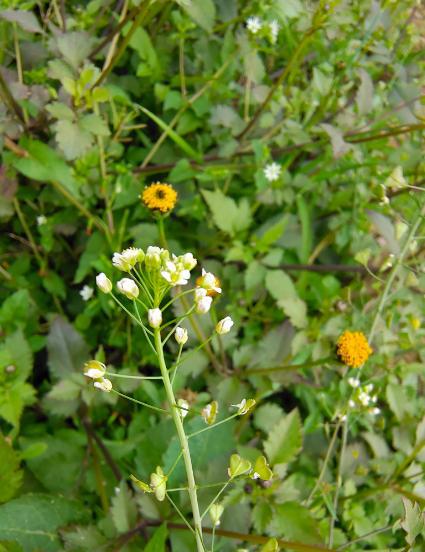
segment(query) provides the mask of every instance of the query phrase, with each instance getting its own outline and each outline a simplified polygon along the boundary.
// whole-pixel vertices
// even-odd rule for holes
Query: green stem
[[[216,427],[225,423],[240,415],[237,413],[224,419],[212,425],[206,427],[188,435],[187,436],[188,440],[189,439],[202,433],[209,430],[216,428]]]
[[[336,518],[337,506],[338,508],[339,493],[342,483],[342,470],[346,447],[347,443],[348,433],[348,427],[347,418],[344,423],[343,428],[342,441],[339,459],[337,475],[336,487],[333,504],[333,509],[335,513],[331,518],[329,534],[329,548],[333,548],[334,529]]]
[[[175,408],[176,402],[167,367],[165,362],[160,331],[157,327],[154,332],[155,344],[160,369],[163,379],[167,398],[171,408],[171,413],[177,432],[181,447],[188,483],[188,491],[192,509],[195,532],[196,543],[198,552],[204,552],[202,533],[202,525],[197,496],[196,486],[189,447],[188,440],[185,433],[182,419],[178,409]]]
[[[164,220],[163,216],[160,215],[158,218],[158,226],[159,240],[161,247],[162,247],[166,249],[168,248],[164,227]]]
[[[132,397],[115,390],[116,389],[112,389],[111,392],[115,393],[121,397],[131,401],[135,403],[148,408],[155,411],[162,413],[169,414],[169,412],[163,409],[138,400]]]

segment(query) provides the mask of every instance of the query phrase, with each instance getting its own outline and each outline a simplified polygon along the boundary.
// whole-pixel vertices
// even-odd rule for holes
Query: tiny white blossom
[[[96,283],[98,288],[104,293],[110,293],[112,289],[112,283],[109,279],[104,273],[101,273],[96,276]]]
[[[229,333],[234,323],[231,317],[227,316],[218,322],[216,326],[216,331],[219,335],[223,335]]]
[[[132,300],[136,299],[139,294],[139,289],[135,281],[129,278],[124,278],[117,282],[117,287],[120,292],[124,294],[128,298]]]
[[[145,256],[145,255],[142,249],[133,247],[131,247],[122,251],[121,255],[128,263],[131,267],[134,267],[138,262],[142,262]]]
[[[275,19],[269,23],[269,26],[271,38],[272,43],[275,43],[277,39],[280,28],[280,26],[277,20]]]
[[[210,309],[212,301],[212,297],[208,296],[204,296],[199,299],[196,303],[196,309],[197,313],[202,314],[203,314],[207,313]]]
[[[217,293],[221,293],[221,288],[216,286],[217,282],[217,279],[214,274],[210,272],[206,272],[205,269],[202,269],[201,286],[202,287],[208,291],[214,291]]]
[[[182,285],[186,285],[190,277],[190,271],[185,269],[181,270],[178,270],[176,264],[171,261],[166,261],[165,266],[166,270],[161,270],[161,276],[172,286]]]
[[[93,385],[94,385],[94,387],[99,389],[105,392],[110,392],[112,389],[112,383],[109,379],[105,378],[103,378],[99,381],[95,381]]]
[[[358,378],[351,377],[349,378],[348,379],[348,383],[350,386],[354,388],[358,388],[360,384],[360,382]]]
[[[203,288],[197,287],[194,294],[195,296],[195,301],[197,302],[204,297],[207,296],[207,290]]]
[[[351,399],[350,398],[348,405],[349,403],[349,407],[351,408],[354,408],[355,406],[355,401]]]
[[[370,396],[365,391],[361,391],[358,396],[358,398],[360,402],[363,406],[368,406],[370,402]]]
[[[175,331],[175,337],[176,341],[179,345],[183,345],[187,342],[188,338],[188,333],[187,329],[181,327],[177,327]]]
[[[145,263],[148,268],[158,268],[160,267],[162,262],[161,258],[161,254],[165,251],[164,250],[158,247],[154,246],[149,246],[147,249],[145,257]]]
[[[256,403],[255,399],[248,399],[243,398],[239,404],[232,404],[233,407],[238,408],[238,410],[237,414],[239,415],[243,415],[245,414],[254,407]]]
[[[262,26],[262,22],[260,18],[257,16],[252,16],[247,19],[246,24],[248,30],[253,34],[257,34],[260,30]]]
[[[188,252],[181,256],[179,259],[183,265],[184,268],[189,271],[193,269],[197,264],[197,260],[193,255],[192,253]]]
[[[93,295],[94,290],[93,289],[93,288],[87,285],[84,285],[82,289],[79,292],[80,295],[84,301],[88,301]]]
[[[42,215],[38,216],[37,215],[36,221],[38,226],[42,226],[42,225],[46,224],[47,220],[46,216]]]
[[[379,409],[381,408],[375,407],[371,409],[370,412],[372,415],[376,415],[380,414],[381,410]]]
[[[119,269],[120,270],[125,272],[129,272],[132,268],[129,262],[128,261],[121,253],[115,252],[113,255],[112,259],[112,263],[114,267]]]
[[[84,375],[93,379],[98,379],[103,377],[106,371],[106,367],[105,364],[104,364],[99,361],[95,360],[91,360],[87,362],[86,362],[84,366],[85,370]]]
[[[160,309],[158,308],[148,309],[148,319],[150,326],[154,328],[158,328],[161,325],[162,321],[162,313]]]
[[[281,171],[281,166],[277,163],[273,162],[265,166],[264,171],[263,171],[266,178],[269,182],[273,182],[277,180],[279,178]]]

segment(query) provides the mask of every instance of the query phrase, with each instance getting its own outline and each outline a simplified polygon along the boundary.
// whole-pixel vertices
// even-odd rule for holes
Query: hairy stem
[[[177,432],[181,447],[183,459],[185,466],[188,483],[188,491],[192,509],[197,549],[198,552],[204,552],[202,533],[202,525],[197,496],[197,492],[196,487],[188,441],[184,428],[182,419],[179,411],[176,407],[176,402],[167,367],[165,362],[160,331],[157,327],[154,332],[155,346],[159,363],[160,370],[162,375],[167,398],[171,409],[171,413]]]

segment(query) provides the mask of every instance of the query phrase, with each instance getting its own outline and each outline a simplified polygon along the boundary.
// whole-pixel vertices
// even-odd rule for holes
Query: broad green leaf
[[[26,138],[22,138],[20,143],[21,147],[29,153],[29,157],[13,157],[13,166],[20,172],[29,178],[43,182],[48,182],[57,181],[65,187],[73,196],[78,197],[79,193],[78,188],[79,186],[73,176],[70,168],[62,158],[51,148],[42,142]]]
[[[86,243],[85,249],[79,258],[79,262],[77,270],[75,274],[74,281],[76,283],[81,283],[99,258],[100,253],[104,250],[105,242],[103,235],[98,232],[94,232],[89,238]],[[94,275],[93,277],[93,284],[94,282]]]
[[[255,530],[260,534],[264,534],[268,525],[269,525],[272,519],[273,513],[272,505],[268,502],[260,499],[257,499],[252,511],[252,518]]]
[[[268,540],[266,544],[261,548],[261,552],[279,552],[280,549],[277,541],[275,538],[271,538],[273,539]]]
[[[28,343],[24,335],[20,329],[14,333],[8,336],[0,347],[0,370],[3,369],[9,375],[6,381],[24,381],[27,379],[31,372],[33,364],[32,352]]]
[[[290,319],[294,326],[302,328],[306,326],[307,322],[307,308],[305,302],[300,299],[293,283],[289,276],[281,270],[272,270],[267,273],[266,280],[266,287],[271,294],[276,300],[278,305],[280,306]]]
[[[94,39],[91,35],[85,32],[69,32],[58,35],[56,39],[57,45],[60,52],[64,58],[74,69],[78,69],[82,62],[87,59],[93,47]]]
[[[75,117],[74,113],[66,104],[58,102],[54,102],[45,107],[46,109],[51,115],[57,119],[73,121]]]
[[[93,144],[93,135],[77,123],[63,119],[65,120],[60,120],[55,124],[56,136],[56,140],[60,148],[68,160],[73,160],[83,156],[90,148]]]
[[[302,443],[302,426],[300,416],[298,410],[294,409],[270,429],[267,439],[264,444],[264,450],[271,464],[274,465],[280,463],[289,463],[294,459],[301,449]]]
[[[160,527],[156,529],[153,535],[144,549],[144,552],[166,552],[165,544],[167,539],[168,533],[167,527],[165,523],[160,526]]]
[[[243,199],[238,206],[233,199],[224,195],[222,191],[218,189],[213,191],[202,190],[202,194],[211,210],[214,222],[219,229],[231,235],[233,235],[239,231],[244,230],[250,226],[252,219],[248,202]]]
[[[254,415],[254,425],[266,433],[268,433],[273,426],[282,418],[283,412],[282,408],[276,404],[270,402],[266,402],[256,409]]]
[[[60,531],[65,544],[65,550],[72,552],[92,552],[106,548],[107,542],[107,538],[103,535],[93,526],[78,526],[71,529]]]
[[[336,127],[326,123],[320,125],[329,137],[331,141],[332,148],[333,154],[335,159],[338,159],[346,154],[352,147],[350,144],[345,141],[342,131]]]
[[[81,504],[68,498],[42,494],[27,494],[0,506],[0,539],[16,541],[21,545],[25,552],[41,551],[46,552],[54,552],[62,550],[62,545],[58,530],[70,524],[83,521],[87,515]]]
[[[16,23],[24,30],[33,33],[44,33],[35,15],[31,11],[23,10],[2,10],[0,13],[0,18],[11,22]]]
[[[305,9],[300,1],[301,0],[273,0],[273,7],[276,12],[281,19],[286,23],[286,18],[294,18],[301,14]]]
[[[125,481],[121,481],[120,485],[116,488],[115,495],[112,499],[111,513],[114,524],[119,533],[124,533],[134,526],[137,515],[137,509],[132,494],[131,494]]]
[[[192,19],[208,32],[212,32],[213,27],[215,19],[215,14],[216,10],[213,0],[189,0],[182,5],[184,9]]]
[[[405,512],[404,518],[401,522],[401,526],[406,533],[406,540],[411,547],[415,541],[417,536],[422,532],[425,527],[425,518],[424,514],[417,503],[413,503],[407,499],[403,497],[402,499]]]
[[[109,136],[110,132],[108,127],[105,121],[99,116],[95,114],[89,114],[82,117],[79,121],[79,127],[95,135],[104,137]]]
[[[18,453],[8,444],[4,438],[0,434],[0,503],[6,502],[10,500],[21,486],[23,473],[20,469],[20,461]]]
[[[308,544],[323,545],[323,540],[319,533],[318,525],[307,508],[302,506],[296,502],[289,501],[275,506],[275,514],[271,523],[268,529],[268,533],[291,540],[298,541]]]
[[[0,387],[0,417],[2,417],[16,428],[19,424],[20,418],[22,414],[24,406],[32,404],[35,402],[35,389],[30,384],[20,381],[16,381],[8,385],[4,385]]]
[[[53,320],[51,325],[47,340],[48,358],[48,364],[51,374],[54,379],[59,379],[64,378],[72,374],[73,372],[82,373],[84,362],[86,362],[89,356],[89,350],[81,335],[75,330],[71,324],[59,316]]]

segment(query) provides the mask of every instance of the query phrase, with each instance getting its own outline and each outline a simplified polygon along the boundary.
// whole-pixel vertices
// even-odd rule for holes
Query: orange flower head
[[[368,342],[365,336],[362,332],[354,332],[346,330],[337,340],[337,354],[340,359],[346,366],[353,367],[358,367],[364,364],[373,351]]]
[[[142,193],[141,198],[146,207],[151,210],[160,212],[165,214],[172,210],[176,203],[178,194],[174,188],[170,184],[157,182],[146,187]]]

